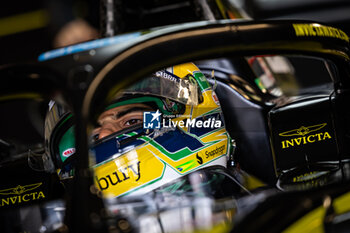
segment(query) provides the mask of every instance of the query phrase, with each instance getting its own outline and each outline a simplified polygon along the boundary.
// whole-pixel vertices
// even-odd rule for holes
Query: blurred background
[[[99,37],[99,29],[100,25],[99,21],[100,3],[96,0],[47,0],[25,1],[22,0],[18,1],[3,1],[0,10],[0,50],[2,54],[0,58],[0,65],[10,63],[16,63],[31,60],[36,60],[39,54],[51,49],[93,39]],[[350,35],[350,0],[285,0],[281,1],[277,0],[229,0],[236,8],[247,13],[248,16],[254,19],[301,19],[314,20],[339,27]],[[141,15],[136,12],[149,12],[148,7],[153,5],[172,6],[176,5],[180,6],[191,6],[193,2],[201,0],[150,0],[139,3],[135,0],[123,1],[125,0],[114,0],[121,5],[136,9],[135,14],[128,13],[123,19],[133,23],[132,18]],[[178,9],[174,12],[180,15],[187,10],[183,7]],[[162,22],[154,22],[148,25],[156,26]],[[160,10],[167,8],[157,8],[158,12]]]
[[[2,54],[0,58],[0,64],[12,62],[16,62],[19,60],[24,60],[32,57],[43,49],[50,49],[50,44],[48,30],[48,24],[49,18],[46,10],[43,9],[43,1],[33,1],[35,2],[23,1],[20,4],[16,1],[3,1],[2,6],[0,9],[0,43]]]
[[[21,0],[19,1],[3,1],[0,10],[0,51],[2,51],[2,55],[0,58],[0,65],[10,63],[14,63],[31,60],[36,60],[39,54],[48,50],[67,45],[57,42],[57,38],[61,38],[62,30],[66,30],[73,27],[76,29],[74,34],[70,33],[70,36],[60,40],[65,40],[67,44],[70,44],[97,38],[97,30],[95,29],[98,25],[99,1],[63,0],[48,0],[26,1]]]

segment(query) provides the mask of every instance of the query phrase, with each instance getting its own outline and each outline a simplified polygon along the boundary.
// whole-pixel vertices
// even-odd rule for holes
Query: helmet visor
[[[180,78],[173,74],[164,70],[163,71],[159,71],[154,74],[131,86],[123,91],[123,94],[137,94],[157,96],[170,99],[177,102],[187,105],[198,105],[199,99],[198,91],[198,87],[196,82],[194,78],[190,75],[183,78]]]

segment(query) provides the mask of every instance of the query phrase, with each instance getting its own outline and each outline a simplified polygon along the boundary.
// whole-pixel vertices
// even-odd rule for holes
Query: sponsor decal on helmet
[[[206,157],[207,159],[211,157],[215,157],[218,154],[223,154],[221,153],[225,150],[226,146],[227,145],[223,145],[219,147],[216,147],[215,149],[208,151],[205,152]]]
[[[196,156],[198,164],[203,164],[203,159],[199,154],[198,152],[196,155]]]
[[[136,179],[133,180],[136,181],[140,180],[141,176],[140,167],[140,161],[137,161],[137,162],[121,168],[103,177],[97,178],[96,176],[96,180],[99,187],[101,191],[109,188],[110,185],[116,185],[120,183],[130,179],[131,175],[132,176]]]
[[[156,74],[156,76],[161,77],[165,79],[167,79],[173,82],[179,82],[179,79],[174,75],[169,72],[164,71],[160,70],[162,71],[158,71],[154,74]]]
[[[282,149],[285,149],[291,147],[299,146],[326,140],[332,138],[329,132],[325,131],[324,132],[320,132],[320,130],[324,128],[327,124],[328,123],[324,123],[322,124],[315,125],[304,127],[306,126],[301,126],[300,128],[287,131],[280,133],[279,135],[283,137],[290,137],[297,136],[295,137],[290,139],[284,140],[281,142],[282,146]]]
[[[1,197],[0,204],[1,207],[6,206],[19,204],[28,202],[40,199],[44,199],[45,197],[43,191],[35,191],[38,187],[42,185],[42,183],[34,183],[36,184],[22,185],[17,185],[16,187],[0,190],[0,195],[3,196],[8,196],[6,197]]]
[[[157,180],[161,178],[164,172],[165,166],[162,162],[155,157],[150,155],[145,148],[141,148],[139,153],[136,154],[132,151],[116,159],[95,167],[95,184],[97,188],[99,188],[106,197],[111,196],[120,196],[149,183]],[[134,158],[135,155],[138,159]]]
[[[186,157],[181,160],[177,161],[171,161],[163,156],[159,155],[160,158],[164,160],[167,164],[173,167],[176,167],[178,171],[182,174],[186,173],[195,169],[197,169],[203,165],[204,165],[213,161],[218,158],[227,153],[227,149],[226,151],[227,146],[223,140],[219,145],[216,144],[201,150]]]
[[[216,105],[220,106],[220,103],[218,98],[215,92],[213,90],[212,92],[212,98]]]
[[[193,75],[195,79],[196,79],[201,90],[203,91],[208,89],[211,88],[211,87],[207,80],[202,72],[193,72]]]
[[[66,149],[66,150],[62,152],[62,156],[64,157],[68,157],[75,153],[76,149],[74,148],[70,148]]]

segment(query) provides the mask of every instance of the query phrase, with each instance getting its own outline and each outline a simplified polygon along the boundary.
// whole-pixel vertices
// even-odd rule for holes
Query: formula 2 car
[[[318,219],[318,227],[329,231],[345,229],[348,223],[347,211],[349,165],[348,120],[349,112],[347,108],[349,83],[349,37],[339,29],[311,22],[297,21],[272,21],[260,22],[223,20],[223,21],[190,23],[156,30],[149,33],[134,33],[89,42],[52,51],[42,54],[38,64],[5,67],[0,72],[5,84],[0,91],[2,103],[18,100],[31,99],[47,104],[52,99],[69,107],[74,116],[75,130],[75,149],[66,152],[74,158],[74,173],[71,182],[65,184],[66,195],[63,199],[61,183],[57,181],[56,169],[63,169],[58,158],[53,158],[46,153],[29,153],[18,158],[16,167],[11,167],[16,162],[7,160],[1,168],[4,180],[1,185],[3,217],[10,208],[14,213],[5,223],[11,230],[16,229],[10,222],[23,220],[23,205],[39,204],[38,219],[42,217],[46,221],[39,222],[37,231],[104,232],[116,229],[121,232],[140,231],[149,232],[150,225],[155,232],[219,231],[274,232],[299,230],[314,218]],[[216,94],[210,94],[211,102],[221,106],[228,133],[234,140],[226,157],[228,170],[213,171],[201,166],[201,159],[189,173],[184,173],[185,183],[176,186],[176,193],[174,186],[166,187],[159,197],[153,191],[140,197],[102,198],[96,184],[96,177],[91,168],[91,145],[89,131],[93,126],[99,113],[103,111],[117,93],[139,80],[165,68],[193,60],[208,79]],[[216,183],[209,177],[220,174],[234,183],[233,193],[222,198],[214,191],[223,189],[228,183]],[[245,182],[246,172],[255,176],[265,184],[258,189],[252,188]],[[6,148],[1,152],[12,159],[16,155],[5,142],[1,144]],[[65,218],[49,219],[48,208],[56,214],[65,212]],[[66,205],[59,204],[47,205],[49,200],[56,199],[59,195]],[[209,157],[220,153],[218,147],[204,153]],[[139,174],[131,163],[126,163],[129,173]],[[320,78],[313,78],[311,84],[307,82],[308,77],[315,74]],[[167,166],[171,166],[170,162],[157,158]],[[19,228],[26,230],[28,225],[20,224]],[[125,168],[120,175],[127,179]],[[206,192],[195,192],[204,187]],[[27,173],[23,167],[31,168]],[[67,119],[58,123],[64,125]]]

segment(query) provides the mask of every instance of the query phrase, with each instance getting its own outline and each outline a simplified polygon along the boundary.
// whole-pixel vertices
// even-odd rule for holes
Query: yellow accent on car
[[[307,214],[291,225],[283,232],[286,233],[302,232],[306,233],[324,233],[324,218],[326,213],[326,209],[322,206],[320,206]],[[350,211],[350,192],[347,193],[334,199],[333,204],[334,209],[336,215],[340,215]]]
[[[350,192],[347,193],[341,196],[334,200],[333,206],[335,210],[336,214],[342,214],[346,212],[350,212]]]
[[[0,19],[0,36],[5,36],[13,34],[31,30],[42,28],[47,26],[48,25],[49,17],[47,11],[43,9],[39,9],[41,10],[38,10],[26,13],[15,15]]]
[[[321,206],[310,212],[291,225],[285,230],[282,232],[287,233],[297,233],[301,232],[306,233],[324,233],[323,224],[323,219],[325,215],[325,209]]]

